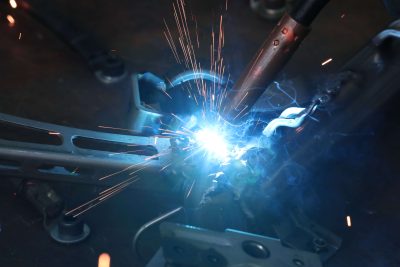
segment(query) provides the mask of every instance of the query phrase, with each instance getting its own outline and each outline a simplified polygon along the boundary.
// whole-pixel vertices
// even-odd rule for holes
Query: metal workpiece
[[[125,135],[85,130],[34,121],[0,113],[0,123],[4,131],[0,134],[0,172],[5,177],[28,177],[48,180],[107,185],[110,181],[98,181],[102,177],[112,174],[116,174],[112,178],[113,183],[121,174],[125,179],[128,174],[135,173],[156,177],[160,176],[160,171],[170,159],[168,155],[161,157],[156,156],[160,153],[168,154],[170,147],[170,140],[165,138]],[[7,136],[6,131],[7,126],[12,128],[9,132],[18,133],[18,137],[13,135]],[[32,140],[32,136],[36,136],[36,140]]]
[[[181,266],[200,266],[209,267],[222,266],[226,267],[241,266],[265,267],[276,266],[299,266],[322,267],[321,260],[317,254],[302,250],[290,248],[283,245],[279,239],[249,233],[230,229],[223,231],[212,231],[187,225],[181,225],[168,222],[165,222],[160,225],[160,231],[162,239],[162,250],[167,263]]]
[[[400,19],[397,20],[390,24],[389,28],[382,31],[373,38],[373,44],[376,44],[374,45],[379,46],[383,44],[383,42],[390,38],[396,39],[400,39]]]
[[[296,50],[309,31],[308,28],[300,24],[286,14],[276,26],[262,46],[243,74],[235,84],[232,90],[228,92],[221,114],[228,122],[235,124],[248,113],[254,104],[263,93],[267,87],[274,79],[276,75],[282,68]]]
[[[141,93],[141,89],[139,85],[140,80],[148,81],[149,80],[154,83],[157,90],[163,90],[163,87],[167,85],[157,78],[154,74],[148,73],[140,74],[136,73],[131,76],[131,81],[132,85],[131,90],[131,95],[129,109],[127,119],[129,129],[136,133],[141,134],[152,132],[153,128],[158,128],[160,117],[161,119],[161,114],[152,108],[144,102]]]
[[[141,254],[140,254],[138,246],[138,243],[142,234],[148,229],[151,227],[156,225],[161,222],[166,220],[180,212],[183,208],[182,206],[181,206],[162,214],[148,222],[143,225],[139,229],[136,233],[132,241],[132,250],[136,255],[136,257],[140,260],[142,260]]]
[[[103,83],[110,84],[119,82],[127,76],[127,71],[124,61],[117,55],[111,52],[110,49],[105,48],[89,34],[77,27],[70,21],[64,18],[54,9],[49,5],[36,0],[20,0],[21,8],[24,10],[50,30],[54,32],[58,37],[68,45],[83,58],[98,80]]]
[[[269,122],[265,129],[263,131],[263,135],[269,138],[274,134],[277,128],[282,127],[298,128],[301,125],[308,114],[309,113],[305,112],[305,108],[292,107],[284,110],[279,117]]]
[[[300,250],[311,251],[318,254],[323,263],[333,256],[342,245],[342,239],[329,230],[309,219],[301,209],[292,209],[286,219],[278,224],[274,224],[274,229],[282,243],[291,248],[294,248]]]

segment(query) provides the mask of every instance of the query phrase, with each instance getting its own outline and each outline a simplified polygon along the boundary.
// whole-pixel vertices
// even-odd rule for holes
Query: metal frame
[[[144,168],[142,172],[150,175],[156,173],[159,175],[160,169],[164,167],[167,161],[171,159],[168,156],[151,158],[140,153],[134,154],[120,154],[98,149],[88,149],[77,146],[75,142],[79,137],[88,138],[94,141],[101,142],[111,142],[121,145],[132,146],[136,145],[141,146],[150,146],[154,148],[155,154],[170,149],[170,143],[169,139],[159,138],[155,144],[155,137],[134,136],[108,133],[85,130],[45,123],[0,113],[0,123],[5,123],[15,125],[33,131],[45,131],[50,134],[57,135],[61,141],[61,145],[51,145],[29,142],[13,141],[0,139],[0,172],[5,176],[27,177],[44,179],[49,180],[64,181],[80,183],[99,183],[98,178],[111,172],[119,171],[127,169],[131,172]],[[80,172],[79,169],[92,170],[90,173]],[[53,166],[53,168],[42,169],[44,165]]]

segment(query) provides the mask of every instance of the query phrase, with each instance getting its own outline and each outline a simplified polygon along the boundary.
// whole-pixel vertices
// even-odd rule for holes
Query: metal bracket
[[[216,232],[190,226],[164,222],[160,227],[162,242],[163,254],[167,262],[173,266],[214,267],[218,267],[251,266],[255,267],[282,266],[299,266],[322,267],[320,259],[317,254],[301,250],[289,248],[282,245],[280,240],[272,238],[229,229],[222,232]]]
[[[2,129],[0,133],[0,173],[4,176],[18,176],[36,178],[49,180],[64,181],[79,183],[93,183],[107,184],[107,182],[101,182],[97,179],[113,173],[124,175],[140,170],[149,175],[160,174],[160,170],[170,161],[170,156],[157,157],[157,155],[170,149],[170,139],[151,137],[123,135],[78,129],[30,120],[0,113],[0,125]],[[122,170],[126,170],[125,174]]]

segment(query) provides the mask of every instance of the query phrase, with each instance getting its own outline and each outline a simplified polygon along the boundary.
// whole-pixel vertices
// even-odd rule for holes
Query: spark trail
[[[199,36],[199,31],[197,18],[193,14],[189,15],[186,2],[183,0],[175,0],[172,5],[172,14],[174,22],[174,29],[168,25],[166,18],[163,20],[165,28],[163,34],[175,60],[178,65],[183,67],[187,71],[191,71],[196,75],[193,83],[184,84],[189,96],[193,98],[201,110],[203,125],[218,124],[218,113],[225,97],[230,76],[228,74],[228,81],[225,86],[221,87],[219,81],[224,80],[225,72],[223,53],[225,38],[223,23],[223,15],[219,16],[217,31],[216,33],[213,27],[211,31],[210,58],[210,72],[215,74],[214,78],[210,84],[203,79],[203,68],[201,64],[197,59],[197,55],[202,47]],[[146,169],[152,159],[165,156],[171,154],[171,149],[156,154],[146,158],[141,162],[133,164],[121,170],[99,178],[100,181],[107,179],[111,179],[117,175],[126,174],[126,179],[121,182],[102,191],[98,196],[87,202],[77,207],[66,212],[66,214],[76,217],[81,215],[121,192],[134,183],[141,179],[140,172]],[[159,129],[159,134],[155,135],[155,143],[157,138],[170,138],[174,139],[185,138],[189,141],[187,145],[181,148],[187,155],[182,159],[183,163],[196,155],[202,154],[204,157],[207,153],[206,149],[208,145],[198,145],[204,140],[197,132],[185,127],[184,120],[175,114],[170,114],[183,124],[178,130],[171,130],[169,125],[164,125]],[[124,131],[135,134],[135,132],[129,129],[118,128],[106,126],[99,126],[100,128]],[[125,154],[139,152],[136,150],[128,150],[128,151],[113,153],[109,155]],[[174,163],[170,162],[159,170],[162,171]],[[223,4],[226,12],[228,9],[228,0]],[[202,129],[203,134],[210,130],[208,129]],[[164,92],[171,99],[173,98],[166,92]]]

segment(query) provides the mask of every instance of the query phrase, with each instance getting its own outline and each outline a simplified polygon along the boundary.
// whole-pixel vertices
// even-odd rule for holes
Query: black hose
[[[329,1],[330,0],[299,0],[295,6],[293,8],[290,14],[293,19],[304,26],[309,26],[319,13],[322,9]]]

